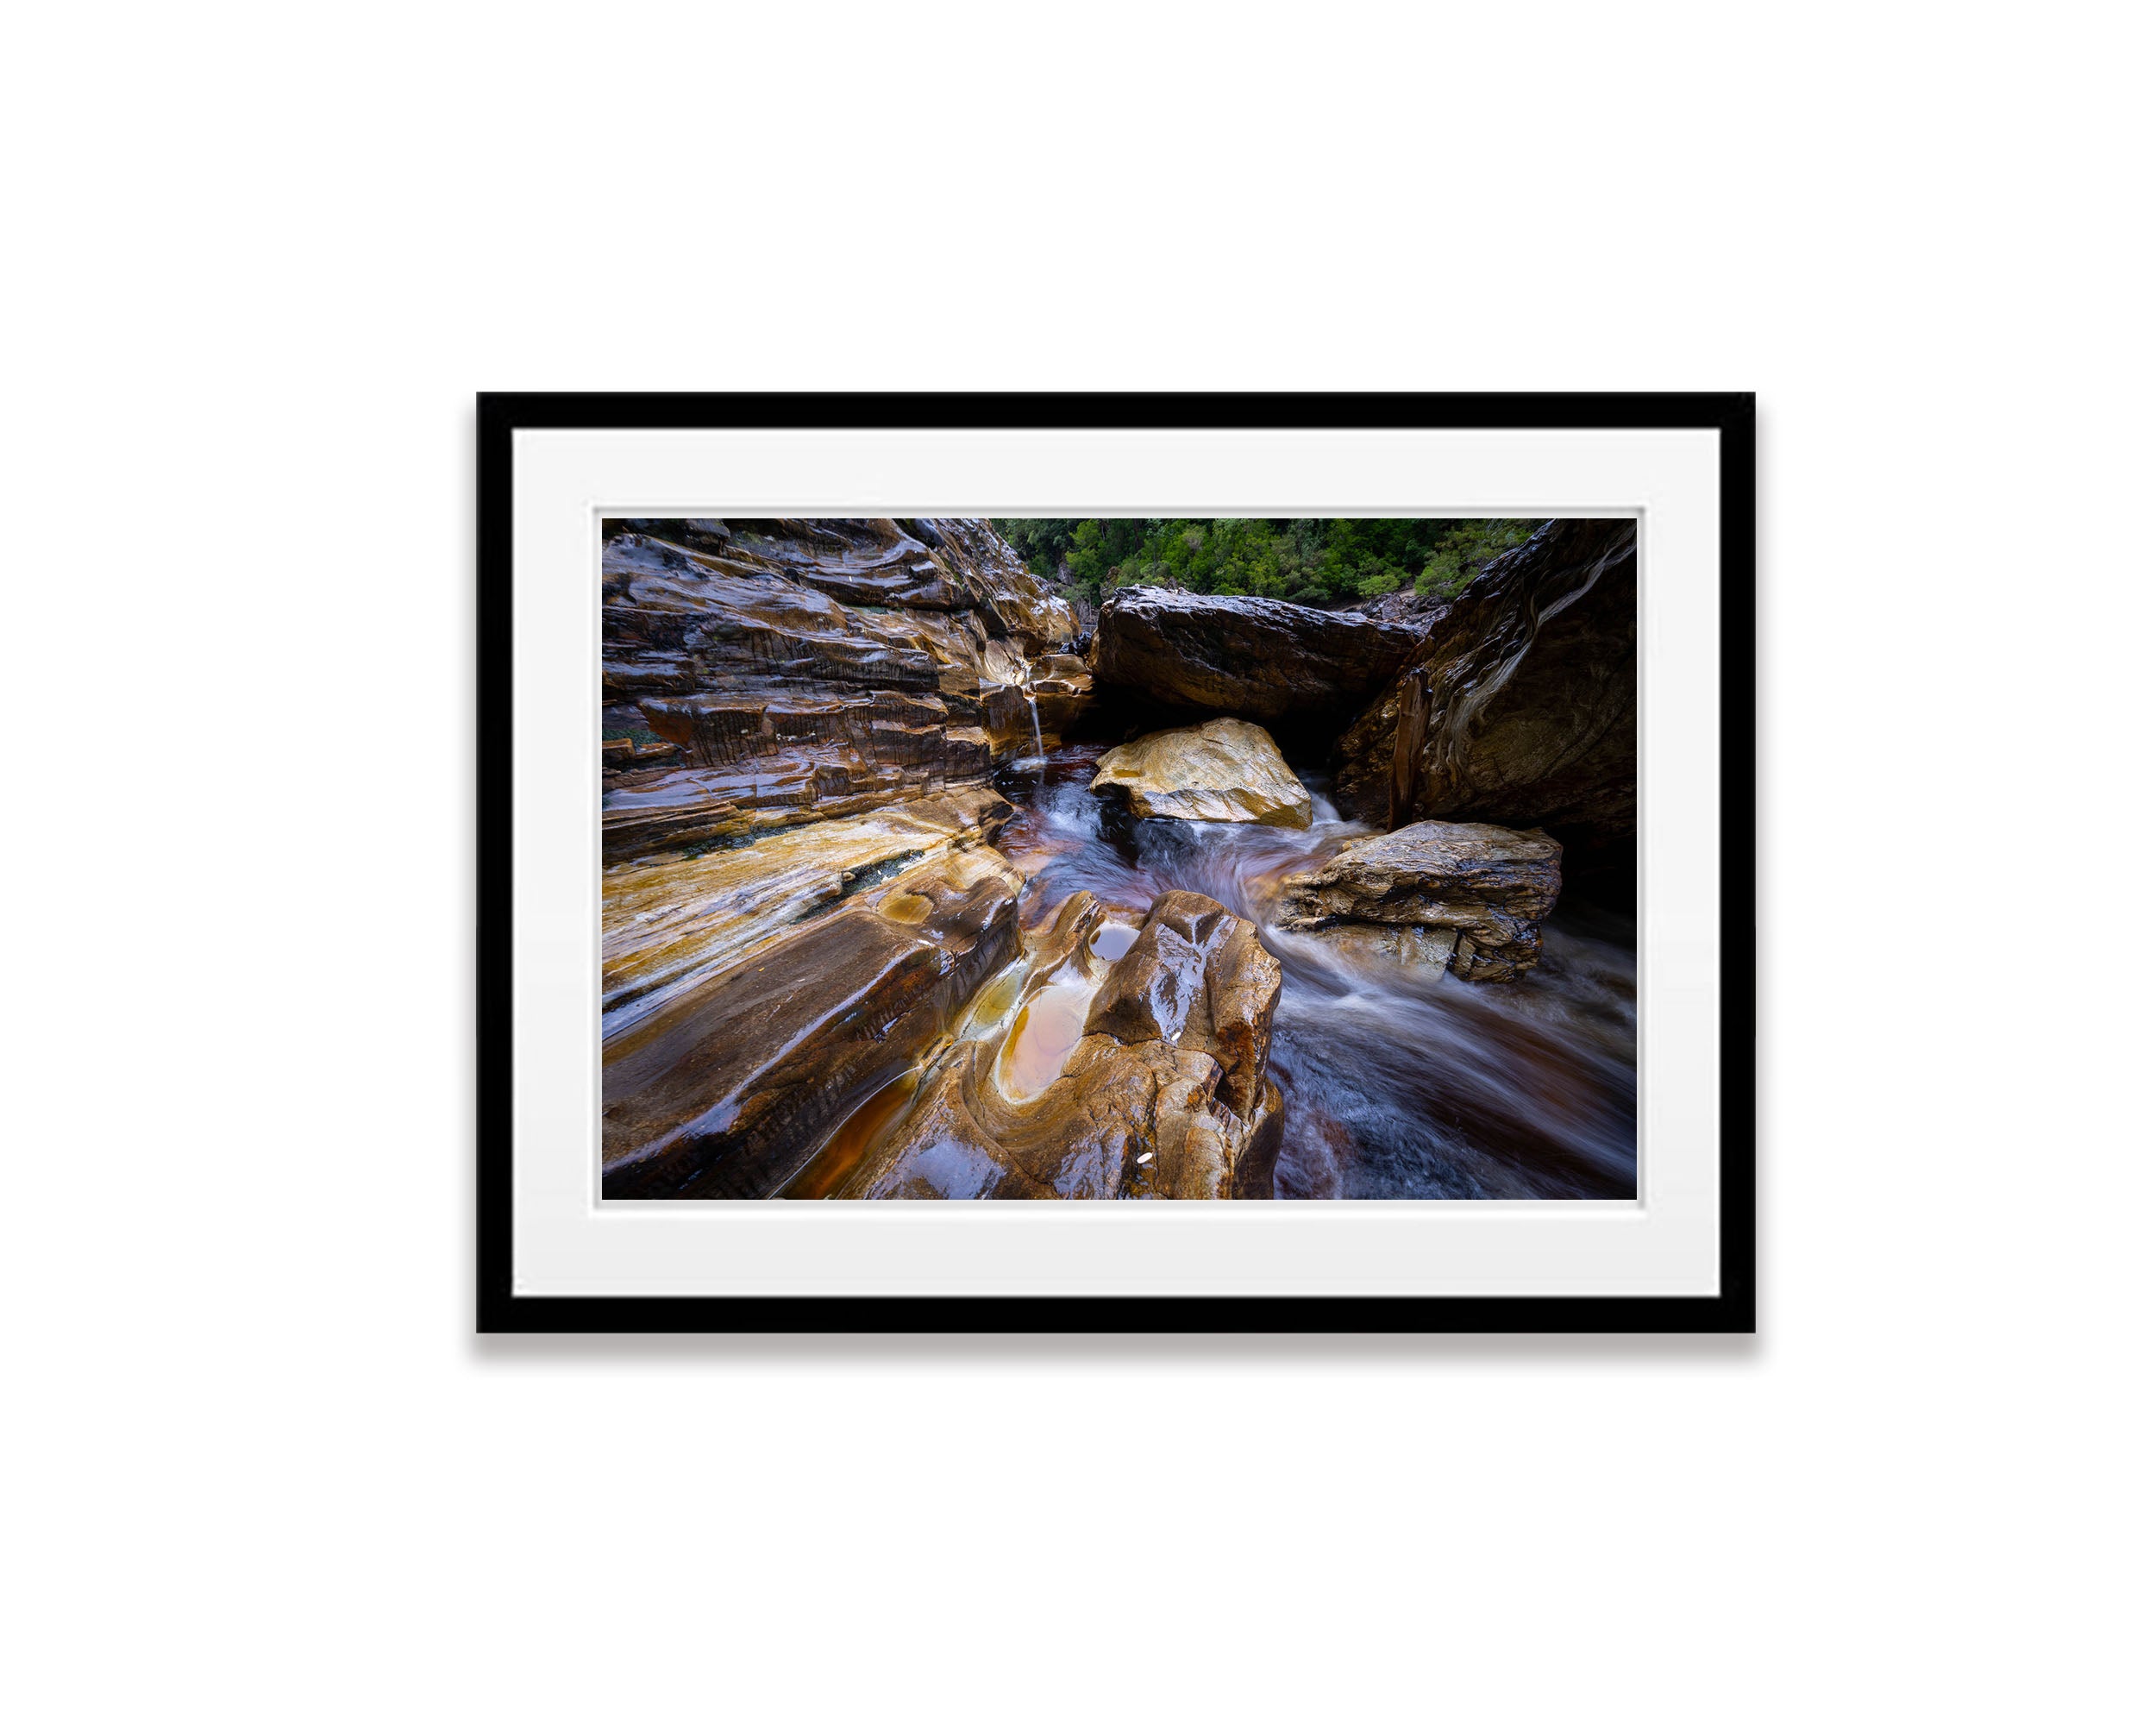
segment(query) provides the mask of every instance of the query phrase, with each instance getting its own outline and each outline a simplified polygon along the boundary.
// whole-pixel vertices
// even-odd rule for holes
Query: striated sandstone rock
[[[1263,728],[1238,719],[1218,719],[1200,726],[1156,732],[1109,750],[1100,757],[1092,788],[1123,797],[1134,815],[1302,828],[1312,823],[1312,800]]]
[[[776,827],[867,812],[896,801],[987,780],[994,762],[989,737],[978,727],[952,724],[943,702],[933,696],[906,697],[879,690],[857,700],[753,702],[718,697],[680,701],[646,700],[644,711],[653,728],[677,738],[693,764],[656,771],[612,774],[602,797],[603,848],[609,861],[717,840],[751,837]]]
[[[1135,689],[1166,705],[1269,721],[1351,715],[1396,674],[1418,639],[1418,630],[1347,612],[1332,612],[1250,597],[1194,595],[1160,587],[1118,590],[1100,609],[1094,651],[1094,674],[1100,686]]]
[[[1425,822],[1348,844],[1319,869],[1286,876],[1277,883],[1272,922],[1283,932],[1317,935],[1352,955],[1443,966],[1471,982],[1512,980],[1540,959],[1540,924],[1559,896],[1561,846],[1540,832],[1518,832],[1488,825]]]
[[[678,745],[663,740],[649,743],[639,743],[628,737],[604,739],[601,744],[602,767],[608,772],[680,763],[682,751]]]
[[[602,555],[603,721],[609,728],[653,731],[662,742],[624,755],[609,746],[603,806],[604,851],[611,861],[850,813],[987,779],[995,763],[1032,750],[1037,722],[1046,746],[1084,704],[1091,686],[1069,670],[1070,613],[984,521],[807,520],[793,521],[611,521]]]
[[[712,572],[758,581],[776,580],[816,590],[852,607],[893,607],[924,612],[977,613],[988,639],[1010,637],[1029,656],[1055,649],[1075,633],[1068,607],[1028,570],[1018,555],[984,520],[810,518],[721,521],[635,519],[609,521],[608,530],[671,545]]]
[[[1091,704],[1094,681],[1086,660],[1071,653],[1050,654],[1034,663],[1025,689],[1034,699],[1040,726],[1049,748],[1054,748]]]
[[[607,867],[602,875],[602,1032],[612,1037],[705,978],[791,931],[804,919],[915,864],[992,838],[1013,810],[990,787],[971,787],[849,819],[827,820],[771,832],[753,844],[691,857],[677,851]]]
[[[1065,902],[1010,980],[993,988],[950,1048],[866,1133],[836,1135],[847,1164],[809,1170],[814,1195],[849,1197],[1269,1197],[1285,1119],[1281,1092],[1264,1076],[1282,974],[1249,924],[1200,894],[1162,894],[1131,941],[1125,924],[1112,944],[1101,932],[1119,914],[1081,891]]]
[[[978,846],[932,858],[681,989],[605,1044],[602,1116],[603,1193],[607,1198],[762,1197],[792,1176],[839,1123],[921,1058],[975,993],[1018,951],[1017,896],[1023,880],[993,850]]]
[[[1526,544],[1497,560],[1432,618],[1409,667],[1338,740],[1334,796],[1343,812],[1376,825],[1444,818],[1550,828],[1608,850],[1627,849],[1634,827],[1636,528],[1631,520],[1551,521]]]

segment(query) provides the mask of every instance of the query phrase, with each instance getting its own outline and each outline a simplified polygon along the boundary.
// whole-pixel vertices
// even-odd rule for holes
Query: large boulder
[[[605,1042],[602,1113],[603,1193],[607,1198],[749,1197],[767,1196],[797,1172],[836,1126],[922,1058],[974,994],[1018,951],[1018,896],[1024,878],[993,850],[981,845],[926,860],[691,984]]]
[[[1092,789],[1123,799],[1134,816],[1306,828],[1312,823],[1312,800],[1264,728],[1242,720],[1223,718],[1198,726],[1156,732],[1110,750],[1100,758]]]
[[[1351,841],[1319,868],[1287,875],[1275,884],[1272,925],[1283,932],[1318,936],[1350,956],[1432,965],[1474,982],[1512,980],[1539,962],[1540,925],[1559,896],[1562,846],[1540,831],[1518,832],[1490,825],[1421,822],[1371,837]]]
[[[839,1132],[787,1195],[873,1198],[1269,1198],[1284,1122],[1284,1101],[1265,1072],[1282,975],[1250,924],[1201,894],[1163,894],[1132,936],[1128,915],[1079,892],[1034,941],[1022,971],[989,989],[952,1043],[926,1070]]]
[[[1097,684],[1139,693],[1166,707],[1222,713],[1255,719],[1343,722],[1391,681],[1416,643],[1417,630],[1349,612],[1332,612],[1250,597],[1194,595],[1170,589],[1142,587],[1117,590],[1100,608],[1092,656]]]
[[[1410,663],[1338,741],[1333,797],[1344,812],[1378,826],[1443,818],[1551,829],[1570,844],[1627,850],[1635,825],[1636,527],[1632,520],[1551,521],[1525,545],[1495,561],[1432,619]]]
[[[1089,697],[1089,674],[1068,651],[1075,636],[1070,611],[981,520],[609,520],[601,555],[604,756],[603,844],[610,861],[739,837],[800,822],[860,814],[894,801],[986,781],[996,764],[1053,743]]]

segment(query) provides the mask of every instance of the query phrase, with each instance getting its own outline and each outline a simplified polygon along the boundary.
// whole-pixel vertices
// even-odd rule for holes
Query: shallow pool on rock
[[[1124,957],[1136,942],[1138,933],[1137,927],[1120,924],[1105,924],[1095,934],[1091,944],[1091,950],[1100,958],[1112,963]]]
[[[1083,1036],[1087,1013],[1096,991],[1089,984],[1064,981],[1043,988],[1024,1005],[1013,1023],[998,1063],[997,1079],[1005,1094],[1015,1101],[1028,1100],[1046,1089],[1061,1074],[1067,1060]]]

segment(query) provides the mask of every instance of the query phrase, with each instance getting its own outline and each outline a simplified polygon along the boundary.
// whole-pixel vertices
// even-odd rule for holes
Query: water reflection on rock
[[[1064,982],[1040,990],[1021,1009],[1006,1039],[997,1069],[997,1079],[1006,1095],[1014,1101],[1029,1100],[1048,1088],[1062,1073],[1065,1063],[1084,1034],[1086,1013],[1091,1002],[1093,990],[1077,982]]]
[[[1631,920],[1563,900],[1543,926],[1541,963],[1514,982],[1470,983],[1432,966],[1404,966],[1378,953],[1269,928],[1267,916],[1284,876],[1316,867],[1370,829],[1340,819],[1319,779],[1308,777],[1314,819],[1308,831],[1129,818],[1088,791],[1100,749],[1081,746],[1054,750],[1037,774],[1003,775],[998,786],[1018,810],[997,844],[1027,876],[1020,918],[1033,926],[1081,888],[1112,904],[1143,906],[1175,889],[1203,894],[1257,925],[1284,979],[1271,1036],[1269,1076],[1287,1098],[1285,1136],[1273,1181],[1278,1197],[1626,1198],[1636,1189],[1635,963]]]

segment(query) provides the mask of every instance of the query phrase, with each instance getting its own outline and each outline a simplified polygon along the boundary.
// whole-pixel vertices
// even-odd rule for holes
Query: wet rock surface
[[[1335,715],[1334,731],[1389,682],[1406,662],[1419,637],[1416,628],[1347,612],[1332,612],[1250,597],[1194,595],[1164,588],[1142,587],[1116,591],[1100,609],[1093,655],[1094,675],[1100,687],[1131,690],[1169,706],[1223,713],[1263,721],[1294,719],[1311,724]]]
[[[1157,1040],[1204,1051],[1221,1064],[1219,1097],[1231,1111],[1247,1119],[1261,1100],[1273,1015],[1282,989],[1280,967],[1261,946],[1255,926],[1203,894],[1179,890],[1160,894],[1129,948],[1113,961],[1085,1022],[1087,1034],[1105,1033],[1126,1044]]]
[[[1490,825],[1421,822],[1385,834],[1350,841],[1319,868],[1288,875],[1276,884],[1273,925],[1286,933],[1314,935],[1360,959],[1440,967],[1472,982],[1512,981],[1535,965],[1541,957],[1541,923],[1557,901],[1562,846],[1539,831],[1519,832]]]
[[[1018,952],[1017,897],[1024,878],[992,849],[978,846],[930,859],[682,989],[605,1044],[602,1125],[603,1192],[609,1198],[765,1196],[793,1175],[835,1126],[922,1057],[978,989]]]
[[[1407,666],[1338,743],[1333,795],[1344,813],[1378,825],[1450,818],[1557,830],[1568,842],[1627,851],[1635,826],[1636,564],[1634,522],[1572,520],[1551,522],[1526,544],[1498,559],[1431,620]]]
[[[1285,1113],[1280,1090],[1265,1075],[1271,1022],[1281,993],[1281,972],[1247,922],[1195,893],[1163,894],[1131,935],[1131,915],[1081,891],[1062,902],[1050,925],[1031,940],[1022,975],[1009,982],[1007,1003],[990,996],[867,1145],[838,1135],[845,1169],[811,1167],[803,1183],[817,1195],[895,1198],[1270,1197]]]
[[[717,703],[647,703],[652,724],[676,727],[691,740],[683,747],[695,765],[610,773],[602,798],[602,844],[609,862],[662,851],[738,840],[804,822],[868,813],[893,803],[987,781],[994,765],[993,744],[983,728],[950,724],[949,710],[934,696],[904,700],[878,691],[861,699],[828,702],[774,701],[760,706]],[[737,727],[745,734],[729,738],[728,727]]]
[[[1013,811],[991,787],[971,787],[848,819],[827,820],[771,832],[754,844],[693,856],[674,851],[607,867],[601,876],[602,1033],[611,1038],[705,979],[768,944],[798,931],[800,923],[921,862],[991,839]]]
[[[682,757],[679,745],[661,740],[642,743],[627,737],[604,739],[601,745],[602,768],[608,772],[680,763]]]
[[[1217,719],[1206,724],[1156,732],[1110,750],[1100,758],[1093,789],[1121,799],[1136,817],[1215,822],[1251,822],[1282,827],[1307,828],[1312,820],[1312,800],[1264,728],[1239,719]]]
[[[1024,691],[1031,699],[1046,750],[1056,748],[1085,713],[1092,703],[1094,681],[1087,659],[1074,653],[1050,653],[1033,662]]]
[[[1065,650],[1075,635],[1069,611],[984,522],[956,520],[695,520],[611,522],[601,556],[603,724],[619,734],[604,747],[603,848],[611,861],[847,814],[986,780],[997,762],[1050,746],[1090,696],[1090,673]]]
[[[1069,613],[984,522],[669,520],[609,523],[605,550],[602,1192],[609,1198],[1608,1196],[1633,1190],[1633,981],[1628,922],[1574,908],[1548,925],[1563,866],[1578,894],[1580,844],[1629,839],[1631,524],[1561,523],[1489,568],[1456,599],[1369,604],[1366,615],[1137,589],[1115,596],[1085,657]],[[1554,832],[1485,811],[1553,808]],[[1310,770],[1337,742],[1338,787]],[[1443,820],[1430,804],[1470,799]]]

